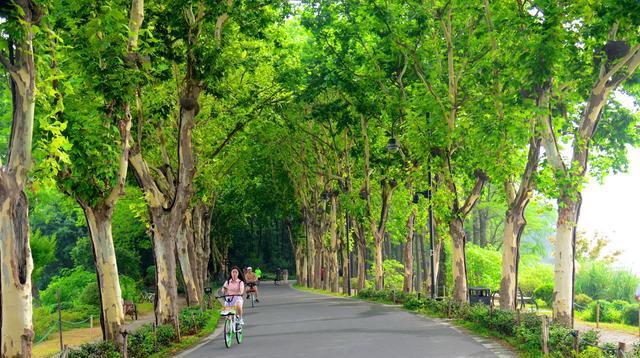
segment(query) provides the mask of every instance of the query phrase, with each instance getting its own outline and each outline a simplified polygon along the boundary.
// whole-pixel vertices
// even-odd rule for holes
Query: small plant
[[[535,299],[540,299],[545,302],[548,307],[552,307],[553,295],[553,284],[547,284],[536,288],[533,295]]]
[[[103,342],[83,344],[79,349],[75,350],[71,350],[69,354],[69,358],[120,358],[121,356],[113,342],[109,341],[101,341]]]
[[[639,306],[637,305],[628,305],[624,310],[622,313],[622,319],[623,323],[630,325],[637,326],[639,323],[638,319],[639,317]]]
[[[195,334],[203,328],[207,321],[208,317],[206,313],[199,308],[190,307],[183,309],[180,313],[179,318],[181,333],[185,335],[191,335]]]
[[[582,311],[586,309],[593,300],[592,298],[585,294],[580,294],[576,295],[575,300],[575,305],[577,310]]]

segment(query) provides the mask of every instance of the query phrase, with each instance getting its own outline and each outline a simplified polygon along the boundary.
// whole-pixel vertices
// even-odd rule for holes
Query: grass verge
[[[192,347],[199,343],[201,339],[211,334],[215,331],[220,318],[219,312],[219,308],[216,304],[213,309],[209,310],[210,314],[210,317],[205,326],[195,335],[182,336],[180,342],[172,344],[169,346],[160,350],[148,358],[159,358],[172,357],[182,351]]]

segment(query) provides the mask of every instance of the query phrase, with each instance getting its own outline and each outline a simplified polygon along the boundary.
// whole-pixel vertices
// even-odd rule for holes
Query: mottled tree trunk
[[[178,261],[180,265],[182,276],[184,283],[187,301],[187,306],[194,306],[199,305],[200,301],[195,277],[198,273],[195,260],[194,245],[192,241],[194,239],[191,225],[190,214],[187,213],[177,235],[176,242],[176,249]]]
[[[555,244],[554,286],[553,301],[553,315],[556,320],[565,325],[571,327],[573,324],[573,296],[575,261],[575,230],[577,223],[581,202],[580,194],[578,194],[578,200],[572,200],[567,196],[562,197],[558,202],[559,209],[558,209],[557,232]]]
[[[364,289],[365,285],[366,277],[366,243],[363,238],[358,238],[357,246],[358,258],[358,276],[357,289],[360,290]]]
[[[458,302],[468,302],[468,291],[467,276],[465,252],[466,234],[464,230],[464,222],[460,219],[451,219],[449,231],[452,241],[452,256],[453,260],[452,265],[454,281],[453,294],[453,299]]]
[[[330,240],[328,254],[329,287],[332,292],[339,292],[339,266],[337,248],[338,250],[338,239],[337,216],[337,197],[332,194],[331,199],[330,228]]]
[[[416,214],[416,210],[417,209],[413,208],[408,219],[407,224],[407,236],[404,251],[404,279],[403,292],[411,292],[412,287],[413,271],[413,239],[415,234],[414,227],[415,220]]]
[[[2,303],[2,357],[30,357],[34,335],[32,319],[31,275],[33,268],[33,264],[29,242],[28,203],[26,196],[22,190],[16,191],[5,191],[4,186],[0,196],[0,237],[1,263],[0,272],[2,276],[1,283]]]
[[[177,285],[176,272],[175,242],[169,234],[171,232],[162,223],[167,219],[162,217],[163,214],[154,214],[152,208],[153,226],[153,247],[156,270],[156,299],[155,306],[156,324],[171,324],[178,329]]]
[[[103,339],[113,341],[119,348],[123,343],[121,332],[124,324],[124,313],[121,288],[119,282],[119,277],[112,234],[112,218],[113,208],[107,207],[101,207],[91,208],[85,203],[81,203],[88,226],[93,248],[94,260],[97,276],[101,309],[101,323],[103,335]]]
[[[377,235],[376,233],[375,238],[375,278],[376,290],[381,290],[384,288],[383,275],[383,248],[382,246],[384,241],[382,235]]]
[[[11,128],[6,165],[0,166],[0,283],[1,305],[0,353],[3,358],[24,357],[31,357],[34,333],[32,319],[32,288],[31,277],[33,265],[29,239],[28,203],[24,189],[28,179],[27,175],[32,161],[32,141],[36,88],[36,72],[32,42],[33,36],[32,21],[40,16],[32,12],[39,7],[28,0],[16,0],[4,9],[3,18],[18,30],[18,34],[3,34],[4,42],[9,44],[9,58],[5,57],[4,48],[0,53],[0,61],[4,67],[8,76],[12,102],[12,113]]]

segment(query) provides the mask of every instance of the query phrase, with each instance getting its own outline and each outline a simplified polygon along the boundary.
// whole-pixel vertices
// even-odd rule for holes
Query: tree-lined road
[[[285,285],[262,284],[260,288],[263,299],[255,308],[245,305],[245,341],[240,345],[235,345],[230,349],[225,348],[222,334],[195,349],[183,353],[179,357],[197,358],[222,357],[301,357],[310,358],[339,357],[362,358],[458,357],[502,357],[475,340],[440,322],[393,307],[299,291]]]

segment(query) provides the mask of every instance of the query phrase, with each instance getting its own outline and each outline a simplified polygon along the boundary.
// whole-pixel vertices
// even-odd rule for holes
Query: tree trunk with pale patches
[[[416,214],[416,210],[417,209],[413,208],[409,216],[407,223],[407,234],[405,246],[404,251],[404,277],[403,292],[411,292],[412,288],[413,272],[413,241],[415,234],[414,227]]]
[[[96,270],[101,309],[101,323],[103,335],[103,339],[113,341],[119,348],[123,343],[121,332],[124,326],[124,314],[121,288],[119,282],[119,278],[115,251],[112,234],[112,220],[113,208],[105,206],[93,208],[89,206],[85,203],[81,203],[86,219],[89,230],[93,248],[94,260]]]
[[[16,26],[22,27],[19,35],[15,36],[5,34],[4,39],[12,48],[10,57],[6,59],[4,51],[0,51],[0,61],[7,72],[12,98],[12,120],[7,159],[7,163],[0,168],[0,278],[1,309],[0,356],[8,358],[31,357],[34,334],[32,319],[32,287],[31,276],[33,269],[33,263],[29,239],[28,200],[24,190],[28,180],[28,172],[32,163],[32,143],[36,90],[36,71],[33,52],[33,23],[40,15],[32,13],[39,8],[30,0],[16,0],[11,7],[16,13],[6,20],[16,22]]]
[[[467,275],[465,251],[466,239],[466,234],[464,230],[464,222],[460,219],[454,219],[450,222],[449,231],[452,241],[452,268],[454,281],[453,294],[453,299],[458,302],[468,302],[468,290]]]

